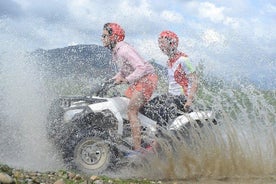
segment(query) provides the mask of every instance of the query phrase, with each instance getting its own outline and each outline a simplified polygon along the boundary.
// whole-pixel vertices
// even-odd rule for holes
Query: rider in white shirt
[[[183,103],[184,110],[188,110],[192,104],[198,87],[198,81],[197,76],[188,56],[182,52],[177,50],[179,40],[178,36],[174,32],[166,30],[161,32],[159,36],[158,41],[159,47],[164,54],[168,56],[167,64],[168,72],[169,90],[169,94],[173,95],[181,99],[181,95],[185,97]]]

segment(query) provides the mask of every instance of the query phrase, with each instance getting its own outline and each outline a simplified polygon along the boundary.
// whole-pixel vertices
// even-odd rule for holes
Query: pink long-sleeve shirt
[[[140,78],[144,76],[155,72],[153,66],[142,58],[133,47],[132,47],[127,43],[123,41],[117,43],[112,53],[113,57],[112,56],[114,63],[115,61],[119,69],[119,71],[115,76],[115,78],[119,76],[120,75],[124,78],[130,83],[133,83],[140,79]]]

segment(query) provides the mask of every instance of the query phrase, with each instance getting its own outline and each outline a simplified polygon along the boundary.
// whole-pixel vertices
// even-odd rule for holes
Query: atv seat
[[[140,109],[140,113],[141,113],[151,119],[157,121],[160,126],[166,126],[170,120],[174,119],[175,118],[179,115],[179,112],[185,112],[184,108],[184,104],[186,101],[186,99],[184,95],[175,96],[175,95],[166,94],[162,94],[162,95],[157,96],[152,99],[148,102]]]

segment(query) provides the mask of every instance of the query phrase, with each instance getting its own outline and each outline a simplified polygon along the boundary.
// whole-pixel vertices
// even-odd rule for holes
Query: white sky
[[[270,88],[276,89],[276,0],[212,0],[208,1],[192,0],[107,0],[32,0],[0,0],[0,40],[2,53],[6,49],[12,50],[18,47],[31,51],[38,48],[47,49],[58,48],[78,44],[93,44],[102,45],[100,37],[103,25],[107,22],[116,22],[122,25],[126,32],[125,40],[138,49],[142,56],[146,59],[154,59],[164,65],[166,58],[160,51],[157,44],[158,34],[165,29],[169,29],[177,33],[180,38],[180,49],[188,54],[196,65],[202,60],[207,72],[214,73],[229,78],[234,76],[251,78],[259,83],[268,84]]]

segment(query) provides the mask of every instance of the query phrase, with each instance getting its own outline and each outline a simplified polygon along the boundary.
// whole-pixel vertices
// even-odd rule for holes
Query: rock
[[[92,183],[96,184],[104,184],[104,181],[102,180],[96,180],[96,181]]]
[[[80,174],[76,174],[75,178],[73,179],[78,180],[82,179],[82,176]]]
[[[94,175],[90,177],[90,180],[94,181],[99,179],[99,177]]]
[[[73,179],[76,175],[75,173],[69,172],[68,175],[69,179]]]
[[[58,180],[53,184],[65,184],[64,180],[62,179],[60,179]]]
[[[14,171],[13,176],[16,178],[24,178],[24,177],[23,173],[22,173],[18,171]]]
[[[10,184],[13,183],[13,178],[7,174],[5,173],[0,173],[0,183],[6,184]]]

